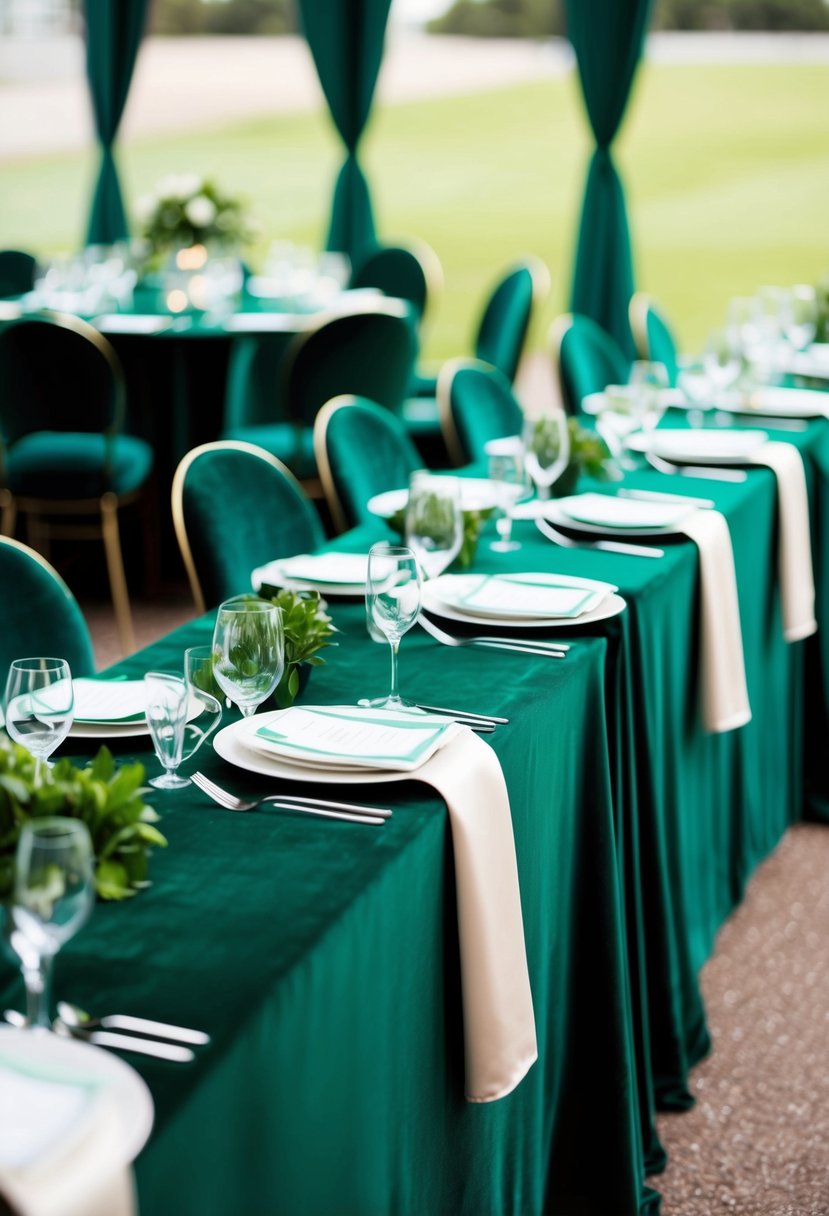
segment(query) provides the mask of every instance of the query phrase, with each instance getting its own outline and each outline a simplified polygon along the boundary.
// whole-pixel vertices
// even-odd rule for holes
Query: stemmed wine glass
[[[89,916],[93,902],[92,846],[87,826],[79,820],[67,818],[45,818],[28,821],[22,828],[16,852],[12,906],[13,944],[20,957],[27,996],[27,1016],[31,1027],[49,1029],[51,973],[54,957],[63,944],[76,934]]]
[[[524,446],[519,436],[489,441],[485,446],[488,462],[488,474],[495,490],[497,511],[495,521],[498,539],[490,543],[490,551],[505,553],[520,549],[520,543],[512,540],[513,507],[524,491]]]
[[[67,661],[57,658],[27,658],[14,660],[10,665],[5,692],[5,720],[8,733],[31,752],[35,759],[35,783],[39,785],[42,778],[43,764],[66,737],[72,725],[74,714],[74,697],[71,673]]]
[[[688,356],[678,360],[677,377],[677,385],[688,403],[688,422],[691,427],[698,427],[703,424],[704,412],[713,406],[711,385],[704,360],[701,356]]]
[[[411,474],[405,521],[405,537],[407,546],[416,554],[424,578],[431,578],[443,573],[459,553],[463,537],[463,524],[459,479],[448,476],[437,476],[422,470]]]
[[[638,393],[632,385],[609,384],[597,399],[591,410],[596,416],[596,429],[606,444],[613,461],[615,479],[621,478],[621,470],[636,468],[635,464],[627,453],[626,441],[640,426]]]
[[[567,418],[563,410],[555,410],[534,418],[527,418],[524,425],[523,438],[525,452],[524,461],[526,471],[536,487],[539,500],[550,499],[551,488],[568,466],[570,458],[570,438]]]
[[[252,596],[237,596],[219,605],[213,637],[214,675],[219,687],[238,707],[244,717],[251,717],[257,708],[275,689],[284,671],[284,635],[281,608],[269,602]]]
[[[400,697],[398,683],[398,654],[401,638],[416,622],[421,607],[421,573],[417,558],[411,548],[378,543],[369,550],[366,590],[366,606],[367,618],[389,643],[391,660],[390,690],[387,697],[375,699],[368,702],[370,706],[395,709],[412,705]]]
[[[811,285],[799,284],[790,288],[785,294],[782,309],[782,328],[785,339],[796,353],[802,352],[813,342],[816,334],[818,312],[816,291]]]
[[[736,342],[734,332],[727,328],[712,331],[707,342],[704,354],[705,368],[720,403],[722,395],[736,383],[740,376],[742,369],[740,349]]]

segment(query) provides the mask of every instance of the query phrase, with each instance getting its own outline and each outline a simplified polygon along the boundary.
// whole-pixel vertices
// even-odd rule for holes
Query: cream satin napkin
[[[508,794],[499,761],[490,746],[465,727],[458,738],[410,776],[435,788],[447,804],[452,834],[455,864],[464,1028],[466,1100],[483,1104],[507,1096],[519,1083],[537,1058],[536,1031],[526,955],[514,839]]]
[[[700,617],[699,634],[701,708],[704,730],[714,733],[723,733],[744,726],[751,718],[746,679],[738,596],[732,544],[727,522],[719,512],[712,510],[698,510],[687,515],[678,528],[698,546],[700,565]]]
[[[764,386],[751,392],[749,396],[749,406],[759,409],[773,410],[782,415],[791,414],[792,417],[829,416],[829,395],[825,391],[819,390],[772,386]]]
[[[137,1210],[132,1167],[123,1164],[123,1139],[114,1105],[104,1094],[95,1099],[95,1113],[85,1133],[80,1137],[67,1133],[64,1144],[54,1143],[38,1158],[13,1166],[0,1166],[0,1192],[21,1216],[135,1216]]]
[[[794,445],[782,442],[768,442],[749,458],[752,464],[768,466],[777,478],[779,526],[778,563],[784,636],[787,642],[796,642],[813,634],[818,629],[814,613],[815,597],[808,501],[802,457]]]

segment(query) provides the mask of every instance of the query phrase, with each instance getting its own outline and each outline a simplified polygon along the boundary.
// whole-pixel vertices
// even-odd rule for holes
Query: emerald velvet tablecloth
[[[153,857],[152,888],[125,905],[102,905],[56,963],[56,991],[95,1011],[124,1010],[208,1029],[213,1040],[192,1066],[176,1067],[134,1058],[156,1102],[156,1128],[136,1167],[142,1210],[154,1216],[221,1213],[372,1213],[637,1212],[647,1205],[635,1079],[634,1040],[606,728],[604,639],[583,639],[564,662],[506,653],[447,652],[418,630],[402,644],[402,676],[407,693],[505,714],[512,720],[492,737],[510,792],[541,1058],[512,1096],[487,1106],[465,1104],[451,839],[444,805],[415,782],[360,791],[395,808],[392,821],[379,829],[267,813],[233,816],[192,790],[153,797],[171,846]],[[386,649],[368,641],[361,604],[334,609],[342,637],[327,666],[314,672],[305,699],[332,703],[382,691],[388,678]],[[118,668],[134,676],[151,667],[180,668],[184,646],[210,639],[209,619],[180,631]],[[238,791],[261,791],[266,783],[225,766],[208,747],[197,758],[198,767]],[[8,964],[0,977],[4,1004],[20,1003],[21,987]],[[142,743],[118,749],[147,757]]]

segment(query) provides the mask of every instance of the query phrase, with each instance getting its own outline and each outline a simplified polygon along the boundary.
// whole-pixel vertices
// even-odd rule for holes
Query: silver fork
[[[721,466],[712,467],[700,465],[691,465],[687,466],[677,465],[650,452],[645,454],[646,461],[656,470],[664,474],[685,476],[703,479],[725,481],[739,483],[745,482],[747,478],[747,471]]]
[[[382,825],[393,814],[390,809],[380,808],[286,795],[268,795],[252,800],[243,800],[222,788],[197,771],[191,775],[192,782],[210,798],[225,809],[236,812],[251,812],[264,803],[284,810],[295,811],[320,817],[372,825]]]
[[[421,613],[416,622],[431,636],[442,644],[453,647],[476,647],[500,649],[521,653],[541,655],[545,657],[564,659],[570,645],[542,640],[527,641],[505,637],[477,635],[468,637],[459,637],[448,633],[441,629]]]
[[[595,550],[647,558],[660,558],[664,556],[664,550],[647,545],[627,544],[620,542],[599,540],[595,541],[578,541],[559,531],[550,524],[545,518],[540,517],[535,520],[536,528],[553,543],[562,547]]]

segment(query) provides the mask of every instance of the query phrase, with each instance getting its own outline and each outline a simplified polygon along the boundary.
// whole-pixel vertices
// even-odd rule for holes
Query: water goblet
[[[632,386],[609,384],[601,395],[591,402],[592,411],[596,416],[596,428],[611,454],[616,479],[620,478],[622,469],[634,469],[636,465],[627,453],[626,444],[627,438],[640,428],[640,407],[638,391]]]
[[[68,734],[74,718],[74,699],[71,673],[67,662],[63,659],[35,657],[15,660],[10,664],[5,693],[5,725],[10,736],[29,750],[35,759],[35,783],[40,784],[44,764]]]
[[[405,543],[416,555],[424,578],[431,578],[443,573],[459,553],[463,538],[463,522],[459,479],[448,476],[436,476],[422,469],[411,474],[405,520]]]
[[[813,342],[816,334],[818,314],[817,293],[812,286],[805,284],[796,284],[785,293],[782,311],[782,328],[785,339],[795,352],[802,352]]]
[[[557,410],[532,418],[527,418],[524,425],[523,434],[525,470],[535,485],[539,500],[549,500],[552,486],[566,469],[570,459],[570,440],[568,420],[563,410]]]
[[[666,393],[669,387],[669,377],[667,368],[664,363],[650,360],[635,360],[631,366],[628,383],[637,393],[639,405],[639,429],[647,433],[655,429],[666,410]]]
[[[185,679],[190,703],[197,702],[202,708],[195,720],[185,722],[184,732],[186,741],[191,738],[192,744],[185,752],[183,759],[189,759],[218,726],[221,720],[221,707],[222,691],[215,677],[213,649],[209,644],[187,648],[184,655]]]
[[[721,398],[736,382],[741,374],[742,368],[740,349],[735,343],[735,335],[726,328],[712,331],[708,338],[704,354],[704,364],[717,398]]]
[[[400,697],[398,679],[398,653],[401,638],[416,622],[421,607],[421,572],[415,553],[408,547],[378,543],[369,550],[366,590],[366,605],[367,617],[376,629],[389,642],[391,665],[390,690],[388,696],[368,701],[370,706],[397,709],[412,705]]]
[[[184,730],[188,707],[188,695],[187,684],[181,676],[173,672],[147,672],[144,677],[146,699],[145,706],[147,724],[156,755],[165,770],[162,774],[150,779],[149,784],[156,788],[169,790],[184,788],[190,783],[188,778],[181,777],[176,771],[183,759]]]
[[[678,362],[677,385],[688,404],[688,421],[690,426],[695,427],[702,426],[705,411],[712,407],[712,388],[703,357],[701,356],[682,357]]]
[[[244,717],[252,716],[260,704],[273,692],[282,676],[285,663],[284,635],[281,609],[269,602],[252,596],[238,596],[224,602],[219,606],[213,635],[214,675],[219,687],[237,706]]]
[[[503,553],[520,550],[520,543],[512,540],[512,510],[517,500],[524,492],[524,447],[520,437],[490,440],[485,446],[488,462],[488,476],[493,484],[496,500],[495,526],[498,533],[498,539],[491,542],[489,547],[491,551]]]
[[[51,976],[54,957],[65,942],[75,935],[89,916],[94,900],[92,846],[87,826],[80,820],[56,817],[31,820],[23,825],[16,851],[11,915],[13,924],[12,943],[20,958],[27,997],[27,1017],[32,1028],[49,1029]]]

